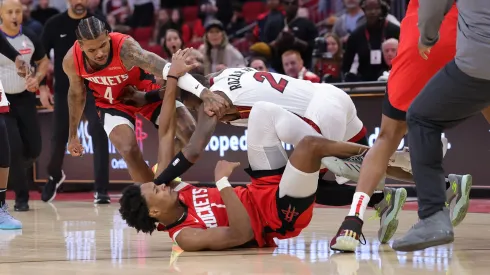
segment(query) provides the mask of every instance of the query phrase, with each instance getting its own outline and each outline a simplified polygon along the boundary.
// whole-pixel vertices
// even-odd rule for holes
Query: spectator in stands
[[[285,9],[286,19],[278,24],[268,24],[265,29],[265,33],[269,36],[269,33],[279,33],[272,42],[269,43],[271,47],[275,49],[275,56],[272,60],[272,65],[274,69],[279,72],[283,72],[281,57],[284,52],[288,50],[295,50],[299,52],[306,68],[311,68],[312,54],[314,42],[315,38],[318,36],[318,32],[314,23],[306,18],[297,17],[297,12],[299,7],[298,0],[284,0],[283,3]]]
[[[381,45],[386,39],[393,38],[399,39],[400,27],[386,20],[389,9],[388,4],[383,0],[367,0],[363,2],[362,7],[366,16],[366,24],[359,27],[351,34],[347,42],[347,46],[344,55],[342,70],[344,73],[349,72],[353,63],[356,53],[359,58],[359,62],[357,80],[366,81],[376,81],[381,74],[389,68],[382,56]],[[356,80],[351,78],[349,81]]]
[[[163,45],[163,49],[167,57],[167,58],[171,59],[172,55],[180,49],[183,49],[183,41],[178,31],[174,29],[167,29],[164,38],[162,45]]]
[[[382,50],[383,58],[388,67],[391,68],[392,64],[392,60],[396,57],[399,43],[397,39],[393,38],[390,38],[382,43]]]
[[[341,38],[342,43],[346,43],[349,36],[358,26],[357,22],[359,18],[363,17],[364,13],[360,5],[361,0],[344,0],[345,9],[345,13],[339,16],[334,25],[333,30],[334,34]]]
[[[23,4],[22,6],[23,12],[23,19],[22,24],[23,26],[28,28],[34,32],[34,33],[41,34],[43,30],[43,25],[38,21],[32,18],[31,15],[30,5]]]
[[[268,72],[269,72],[269,70],[266,64],[266,60],[260,57],[252,57],[250,60],[249,68],[250,67],[256,69],[257,71]]]
[[[38,5],[31,13],[31,17],[39,22],[44,25],[47,20],[51,17],[59,13],[59,11],[55,8],[49,6],[49,0],[39,0]]]
[[[383,72],[383,73],[378,79],[378,81],[387,81],[389,76],[390,71],[392,66],[392,60],[396,57],[398,48],[398,40],[393,38],[391,38],[382,43],[382,50],[383,58],[388,67],[388,70]]]
[[[319,83],[321,78],[317,75],[311,72],[306,68],[305,69],[304,63],[301,57],[300,53],[294,50],[290,50],[282,53],[282,62],[285,74],[291,77],[303,80],[308,80],[314,83]]]
[[[128,0],[129,5],[132,9],[131,21],[130,22],[131,27],[135,28],[140,27],[148,27],[152,26],[154,18],[157,12],[160,8],[160,0]]]
[[[318,58],[315,62],[315,68],[314,72],[322,78],[325,76],[327,76],[326,82],[330,83],[339,82],[341,81],[341,77],[342,61],[343,55],[342,44],[339,37],[333,33],[329,33],[324,36],[326,41],[327,47],[327,53],[324,58]]]
[[[239,51],[229,43],[223,25],[220,21],[214,20],[208,23],[205,28],[206,32],[204,38],[204,44],[198,50],[203,54],[204,58],[203,66],[205,75],[211,73],[230,67],[245,67],[245,59]]]
[[[114,15],[110,14],[106,16],[107,22],[112,30],[115,32],[125,33],[126,34],[130,33],[131,29],[129,26],[121,24],[118,23],[116,18]]]
[[[153,39],[150,44],[158,44],[163,45],[163,41],[167,30],[170,29],[170,18],[167,9],[159,9],[158,14],[154,28]]]
[[[211,20],[217,20],[221,21],[224,26],[228,25],[233,15],[233,10],[232,5],[234,1],[232,0],[199,0],[199,17],[202,21],[205,27]]]
[[[189,42],[191,38],[192,34],[190,28],[184,21],[182,10],[179,8],[172,10],[170,20],[168,27],[169,28],[179,31],[181,36],[184,43],[185,44]]]
[[[230,22],[227,26],[226,31],[229,36],[233,36],[235,38],[241,38],[243,37],[245,33],[239,34],[234,34],[238,31],[242,29],[247,26],[243,13],[242,9],[243,5],[241,3],[235,2],[233,5],[233,17],[232,17]]]
[[[114,16],[116,20],[116,25],[124,24],[128,23],[130,14],[130,8],[129,4],[127,0],[103,0],[102,7],[103,14],[110,15]]]
[[[266,25],[270,24],[274,24],[276,22],[275,24],[280,24],[280,22],[284,21],[285,15],[280,4],[280,0],[267,0],[267,9],[269,10],[261,14],[257,18],[257,23],[253,31],[255,38],[261,41],[268,43],[272,41],[276,38],[279,33],[273,34],[269,34],[269,37],[272,37],[269,42],[266,35],[264,31]]]
[[[88,3],[88,10],[93,14],[99,17],[104,17],[104,14],[100,8],[101,4],[100,0],[89,0]]]

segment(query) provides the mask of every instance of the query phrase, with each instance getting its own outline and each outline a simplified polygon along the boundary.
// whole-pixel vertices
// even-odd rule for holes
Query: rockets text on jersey
[[[129,36],[119,33],[112,32],[114,33],[109,33],[111,46],[111,52],[107,64],[104,68],[94,72],[88,72],[84,55],[78,41],[75,42],[73,48],[74,61],[77,73],[80,77],[84,78],[87,86],[93,92],[96,99],[96,105],[101,108],[115,108],[113,106],[121,103],[118,99],[124,87],[130,85],[139,86],[144,74],[140,68],[134,67],[129,70],[126,69],[120,57],[120,51],[124,42]]]
[[[210,80],[211,87],[210,90],[214,92],[219,91],[224,93],[233,103],[239,110],[250,109],[256,102],[263,101],[274,103],[300,116],[303,116],[316,89],[310,81],[296,79],[288,76],[275,73],[261,72],[251,68],[231,68],[224,70],[218,75]],[[229,122],[238,126],[245,126],[237,123]]]

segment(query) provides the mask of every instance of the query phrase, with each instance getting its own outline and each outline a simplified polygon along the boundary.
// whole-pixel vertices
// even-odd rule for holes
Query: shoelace
[[[363,162],[364,156],[363,154],[359,155],[355,155],[350,157],[344,160],[347,162],[363,163],[361,162]]]
[[[375,212],[368,220],[374,220],[379,219],[381,218],[381,214],[382,210],[378,203],[374,208],[375,208],[376,211]],[[387,205],[390,203],[392,194],[391,193],[387,193],[389,194],[386,194],[384,200],[385,200]],[[382,203],[381,201],[380,204]]]
[[[8,208],[8,206],[5,202],[0,208],[0,216],[5,216],[11,218],[13,218],[13,216],[9,213]]]

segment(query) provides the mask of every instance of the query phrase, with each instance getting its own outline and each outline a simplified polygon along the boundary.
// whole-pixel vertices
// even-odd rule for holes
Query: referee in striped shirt
[[[38,68],[28,80],[17,75],[17,70],[14,64],[5,56],[0,56],[0,76],[7,98],[10,103],[10,110],[6,120],[11,155],[10,160],[9,185],[16,191],[15,211],[29,211],[28,201],[29,197],[27,171],[40,154],[41,150],[41,137],[36,108],[36,92],[48,69],[49,61],[40,40],[33,31],[22,26],[22,4],[17,0],[5,0],[1,8],[0,17],[2,21],[0,28],[10,44],[21,54],[25,60]]]

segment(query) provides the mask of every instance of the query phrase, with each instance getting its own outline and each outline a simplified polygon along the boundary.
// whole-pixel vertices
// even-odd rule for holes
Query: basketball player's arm
[[[209,142],[218,122],[217,116],[208,116],[204,109],[203,103],[201,104],[198,110],[198,119],[196,128],[189,141],[179,153],[173,157],[166,168],[154,181],[156,185],[167,184],[184,173],[195,164]]]
[[[83,80],[81,77],[77,75],[76,70],[74,63],[73,52],[71,48],[65,56],[63,62],[63,69],[69,80],[68,100],[69,114],[69,140],[73,139],[77,139],[77,128],[80,122],[83,111],[85,106],[86,98],[86,92]]]
[[[120,53],[120,57],[124,66],[128,70],[136,66],[159,78],[167,79],[168,72],[170,68],[170,63],[169,63],[159,56],[145,50],[132,38],[128,38],[124,40]],[[187,73],[181,77],[180,77],[177,84],[179,88],[190,92],[202,99],[207,104],[206,111],[208,115],[220,114],[224,114],[224,111],[230,107],[228,102],[205,87],[200,83],[190,74]]]
[[[420,33],[420,43],[425,46],[429,47],[435,45],[439,39],[439,30],[445,15],[446,15],[451,8],[454,3],[454,0],[419,0],[419,4],[418,15],[419,17],[418,26]]]
[[[249,215],[245,207],[229,183],[228,178],[234,169],[240,165],[240,163],[232,163],[222,160],[217,163],[215,170],[215,176],[216,184],[226,208],[229,226],[225,227],[207,228],[209,229],[184,228],[175,238],[179,246],[186,251],[213,250],[221,250],[236,247],[244,244],[254,239],[254,233]]]

